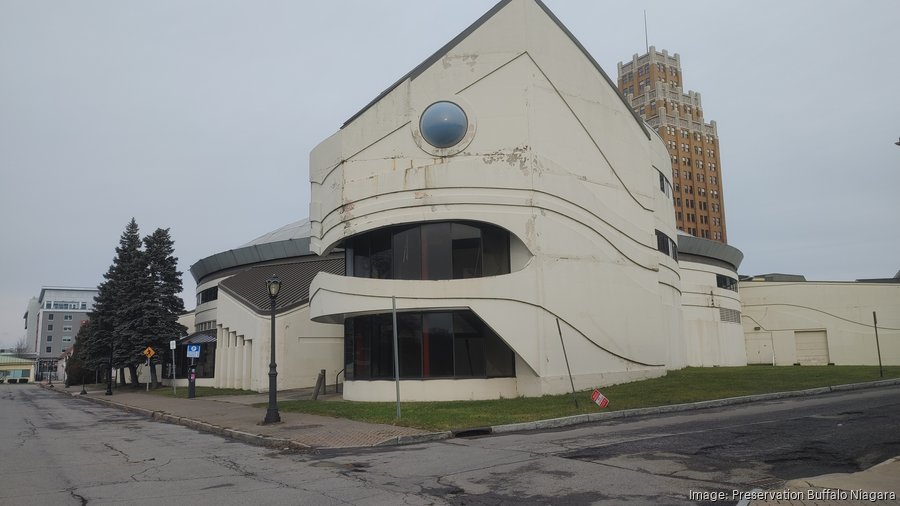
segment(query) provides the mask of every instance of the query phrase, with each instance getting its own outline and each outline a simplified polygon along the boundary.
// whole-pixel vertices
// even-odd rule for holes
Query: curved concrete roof
[[[304,219],[286,225],[233,249],[215,254],[200,260],[190,267],[190,272],[198,284],[209,275],[223,270],[275,260],[309,255],[314,254],[309,250],[310,234],[310,225],[308,219]]]
[[[686,233],[679,231],[678,236],[678,247],[679,259],[693,261],[697,261],[714,265],[725,264],[736,272],[738,269],[743,259],[743,253],[735,247],[716,241],[695,237]]]
[[[310,223],[308,218],[303,219],[289,224],[267,233],[249,242],[238,247],[240,248],[262,244],[270,243],[285,240],[306,238],[310,237]]]

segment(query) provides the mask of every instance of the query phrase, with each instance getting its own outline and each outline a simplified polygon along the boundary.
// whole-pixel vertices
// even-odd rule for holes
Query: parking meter
[[[188,398],[195,398],[195,393],[196,371],[196,365],[191,365],[189,369],[189,373],[188,378],[189,382],[188,387]]]

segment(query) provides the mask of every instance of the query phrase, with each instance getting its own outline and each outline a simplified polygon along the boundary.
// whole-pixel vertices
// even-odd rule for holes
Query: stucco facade
[[[791,282],[740,281],[740,291],[743,301],[743,328],[745,332],[748,362],[781,365],[822,365],[832,363],[836,365],[878,365],[878,357],[873,312],[877,314],[881,357],[884,365],[900,365],[900,279],[895,282],[872,283],[862,282],[817,282],[813,281]]]
[[[741,325],[742,300],[738,287],[738,268],[744,256],[737,248],[720,243],[679,233],[679,264],[682,282],[682,306],[686,352],[686,365],[698,367],[725,366],[738,366],[747,365],[743,329]]]
[[[271,321],[269,315],[256,312],[226,292],[222,292],[218,301],[220,314],[228,316],[218,328],[216,353],[217,373],[212,385],[221,388],[235,388],[258,391],[268,391],[268,376],[270,357]],[[309,314],[309,306],[305,304],[277,314],[275,335],[276,343],[276,354],[279,390],[314,386],[320,369],[325,369],[332,377],[327,379],[333,384],[335,374],[342,369],[341,352],[343,345],[342,329],[333,325],[325,325],[311,321]]]
[[[264,277],[277,273],[294,292],[278,297],[275,335],[279,390],[312,386],[322,368],[329,383],[343,374],[346,400],[383,401],[395,399],[395,363],[403,401],[482,399],[553,394],[654,377],[687,366],[742,366],[748,363],[803,364],[876,364],[874,328],[863,319],[878,311],[883,362],[900,363],[899,283],[738,283],[742,252],[724,242],[677,233],[670,155],[662,138],[637,117],[593,59],[539,0],[505,0],[366,106],[310,154],[310,219],[289,224],[240,247],[202,259],[190,269],[198,282],[194,337],[214,346],[215,376],[201,385],[267,391],[271,323]]]
[[[502,378],[404,379],[401,394],[404,399],[475,398],[556,393],[570,390],[569,367],[577,389],[656,376],[685,365],[679,270],[675,259],[658,249],[658,234],[675,239],[669,156],[661,139],[638,120],[594,60],[541,3],[528,0],[504,1],[358,114],[311,153],[311,250],[322,254],[373,231],[400,224],[458,223],[495,225],[509,234],[509,273],[463,279],[385,279],[319,274],[310,288],[310,315],[319,322],[341,323],[365,315],[390,313],[393,295],[400,313],[473,312],[515,355],[515,376]],[[436,102],[451,102],[466,112],[465,136],[451,147],[437,147],[425,139],[419,122],[423,112]],[[394,393],[388,381],[347,379],[346,399],[391,399]]]

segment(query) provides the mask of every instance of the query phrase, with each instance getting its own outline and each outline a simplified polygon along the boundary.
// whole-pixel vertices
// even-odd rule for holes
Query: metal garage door
[[[819,331],[795,331],[795,335],[797,358],[797,362],[803,365],[827,365],[829,360],[826,330]]]
[[[748,364],[773,364],[773,358],[772,339],[771,332],[754,332],[745,334],[745,339]]]

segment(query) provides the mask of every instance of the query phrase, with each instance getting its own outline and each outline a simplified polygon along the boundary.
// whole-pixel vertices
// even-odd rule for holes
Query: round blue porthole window
[[[459,143],[465,136],[468,129],[468,120],[464,111],[457,104],[446,101],[440,101],[429,106],[422,115],[420,121],[420,129],[422,136],[428,143],[436,148],[449,148]]]

